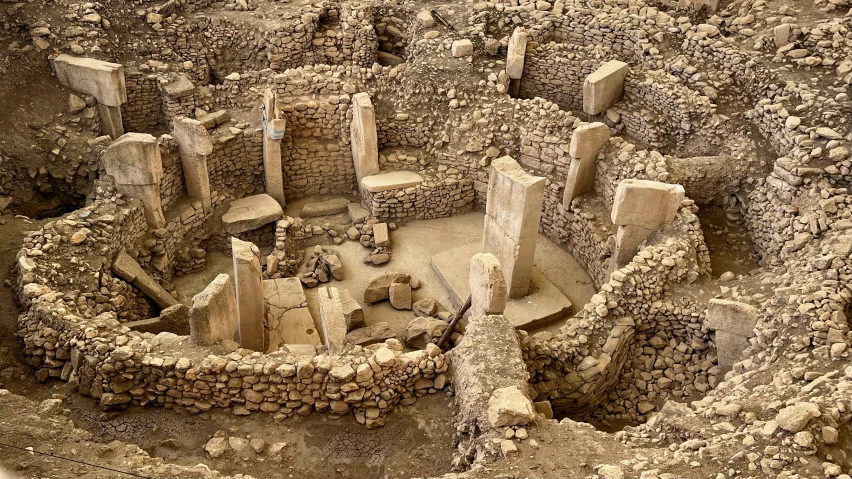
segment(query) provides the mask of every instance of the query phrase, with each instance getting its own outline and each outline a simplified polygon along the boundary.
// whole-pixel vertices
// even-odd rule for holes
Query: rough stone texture
[[[583,87],[583,111],[591,115],[597,115],[609,108],[621,97],[624,87],[624,80],[630,69],[627,63],[615,59],[605,63],[586,78]]]
[[[209,177],[207,165],[207,156],[213,152],[213,146],[211,138],[207,130],[199,121],[183,117],[174,117],[173,122],[173,135],[179,146],[183,175],[189,197],[194,200],[201,201],[204,209],[210,209],[212,202]]]
[[[338,289],[333,287],[322,287],[317,290],[317,296],[319,301],[324,343],[330,354],[340,354],[346,345],[347,330],[347,325],[340,293]]]
[[[611,217],[612,222],[617,225],[634,225],[653,230],[657,230],[674,219],[684,197],[683,186],[651,181],[627,179],[620,182],[614,198]]]
[[[375,114],[369,94],[363,92],[353,95],[352,100],[352,121],[350,126],[352,154],[355,168],[356,183],[361,186],[362,178],[379,173],[378,154],[378,145]]]
[[[111,269],[121,278],[137,287],[142,291],[162,308],[167,308],[178,303],[168,292],[163,289],[157,281],[148,275],[135,260],[122,250],[116,257],[112,264]]]
[[[502,314],[505,309],[507,300],[507,287],[498,259],[490,253],[478,253],[471,258],[470,265],[470,274],[469,278],[471,295],[471,304],[470,311],[472,316]]]
[[[488,190],[483,242],[486,251],[495,255],[500,262],[507,284],[509,297],[513,298],[525,296],[529,289],[542,206],[545,179],[531,175],[525,172],[516,161],[509,157],[502,157],[492,162]]]
[[[487,412],[488,420],[493,427],[515,426],[526,425],[534,419],[535,415],[535,411],[531,402],[522,390],[517,386],[510,386],[494,390],[491,395],[488,401],[488,408]]]
[[[273,222],[277,221],[283,217],[284,213],[279,203],[273,198],[266,194],[260,194],[232,201],[227,212],[222,217],[223,226],[226,232],[235,235],[256,229]]]
[[[275,351],[281,346],[285,345],[306,344],[314,346],[320,343],[320,338],[312,316],[308,309],[307,300],[301,284],[298,278],[278,278],[276,279],[263,280],[263,293],[266,304],[265,317],[265,332],[267,340],[266,346],[268,351]]]
[[[190,342],[204,346],[218,343],[223,340],[235,340],[238,329],[238,316],[236,296],[234,287],[229,275],[225,274],[220,274],[201,292],[192,298],[192,305],[189,311],[190,333]]]
[[[240,345],[244,348],[262,352],[265,351],[264,325],[265,307],[259,251],[256,245],[232,237],[231,246],[233,258],[234,280],[236,286],[237,308],[238,312]],[[273,204],[278,205],[273,199]]]
[[[408,310],[412,309],[411,286],[408,282],[392,282],[388,291],[390,303],[395,309]]]
[[[123,135],[107,147],[103,153],[103,159],[104,167],[108,174],[115,179],[116,188],[119,192],[141,200],[143,204],[147,223],[152,228],[162,228],[166,224],[161,202],[160,185],[163,175],[162,159],[156,138],[149,134],[133,133],[128,133]]]
[[[392,283],[401,283],[410,281],[410,275],[405,273],[388,271],[376,273],[369,278],[367,286],[364,293],[364,303],[371,304],[389,298],[389,289]]]
[[[359,303],[354,299],[350,291],[346,289],[342,289],[340,292],[342,307],[347,326],[347,331],[352,332],[357,329],[366,327],[363,309]]]

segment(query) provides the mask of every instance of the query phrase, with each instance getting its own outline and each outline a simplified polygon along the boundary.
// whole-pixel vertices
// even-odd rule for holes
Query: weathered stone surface
[[[267,350],[276,351],[281,345],[306,344],[313,346],[320,343],[319,334],[309,310],[306,297],[299,279],[291,277],[266,280],[263,281],[263,291],[266,304],[266,322]]]
[[[146,273],[135,260],[122,250],[116,257],[112,265],[112,271],[117,274],[121,278],[137,287],[158,304],[161,308],[167,308],[178,303],[159,283]]]
[[[535,417],[535,411],[531,402],[518,386],[510,386],[494,390],[491,395],[488,401],[488,409],[487,413],[489,421],[493,427],[499,427],[525,425],[532,421]]]
[[[77,92],[96,97],[98,103],[110,106],[120,106],[127,101],[124,70],[121,64],[107,62],[91,58],[75,57],[65,54],[60,54],[52,62],[58,81],[63,85]]]
[[[614,196],[611,217],[612,222],[617,225],[634,225],[657,231],[664,225],[671,222],[677,213],[685,194],[683,186],[646,180],[626,179],[620,182]]]
[[[424,349],[430,343],[437,341],[448,326],[447,322],[437,319],[429,317],[417,317],[409,322],[406,331],[405,342],[410,346],[417,349]]]
[[[365,176],[361,181],[361,187],[367,191],[374,193],[397,189],[405,188],[418,185],[424,181],[422,176],[416,172],[400,170],[386,173],[382,173]]]
[[[506,72],[510,79],[521,79],[523,75],[528,34],[523,27],[516,27],[511,36],[508,43],[506,66]]]
[[[317,295],[319,302],[323,333],[324,338],[324,342],[330,354],[336,354],[341,352],[344,348],[346,344],[347,326],[340,294],[337,288],[331,287],[322,287],[317,289]]]
[[[178,116],[173,119],[173,136],[178,143],[183,173],[188,195],[191,199],[201,201],[205,210],[211,208],[211,195],[207,162],[207,155],[211,154],[213,150],[212,140],[206,128],[197,120]]]
[[[333,215],[347,212],[349,207],[350,202],[344,198],[334,198],[323,201],[305,204],[301,213],[301,217],[304,218]]]
[[[150,134],[134,133],[128,133],[123,135],[105,149],[103,155],[103,161],[106,172],[115,179],[116,189],[121,193],[142,201],[147,223],[153,229],[165,227],[165,223],[160,194],[160,184],[163,174],[162,160],[157,139]]]
[[[473,47],[472,42],[468,39],[461,39],[453,42],[451,46],[451,52],[453,57],[461,57],[471,55],[473,54]]]
[[[243,348],[259,351],[265,351],[264,330],[265,304],[263,295],[262,274],[259,255],[259,249],[253,243],[240,240],[232,236],[231,245],[233,259],[234,279],[236,286],[237,308],[238,312],[240,344]],[[274,205],[279,205],[273,200]]]
[[[583,90],[583,111],[591,115],[597,115],[612,106],[622,96],[624,85],[624,80],[630,69],[627,63],[615,59],[605,63],[585,79]]]
[[[705,324],[711,329],[727,331],[741,336],[748,337],[754,336],[754,329],[756,325],[758,317],[758,310],[754,306],[741,302],[714,298],[709,301]]]
[[[389,289],[391,284],[395,282],[410,282],[410,276],[405,273],[388,271],[390,272],[379,272],[370,277],[364,293],[364,303],[371,304],[389,298]]]
[[[410,310],[412,306],[411,288],[409,282],[393,282],[389,288],[389,299],[391,304],[395,309],[406,310]]]
[[[350,291],[346,289],[340,290],[340,294],[343,311],[347,326],[347,330],[351,332],[352,331],[366,326],[363,309],[359,303],[354,299]]]
[[[527,174],[514,159],[507,156],[492,161],[487,197],[485,222],[483,238],[484,249],[498,257],[508,288],[509,298],[524,297],[529,289],[539,225],[541,219],[545,179]]]
[[[779,427],[789,432],[796,433],[803,430],[811,419],[822,416],[820,410],[816,404],[805,402],[797,402],[796,404],[784,408],[780,410],[775,419]]]
[[[373,226],[373,231],[375,246],[378,247],[383,247],[390,246],[391,242],[387,223],[378,223]]]
[[[471,315],[496,314],[502,314],[506,307],[508,291],[498,259],[491,253],[478,253],[470,260],[470,269]]]
[[[380,170],[378,162],[378,144],[375,113],[369,94],[362,92],[353,95],[352,100],[353,117],[350,126],[350,139],[357,184],[361,186],[363,177],[378,174]]]
[[[266,194],[260,194],[242,198],[232,201],[228,210],[222,217],[223,226],[226,232],[232,235],[237,235],[244,232],[253,230],[265,225],[279,220],[285,215],[280,204],[272,197]]]
[[[388,339],[395,337],[396,333],[386,322],[380,322],[367,326],[356,329],[348,333],[346,337],[347,343],[355,345],[368,346],[366,345],[381,343]]]
[[[589,124],[582,125],[573,131],[569,153],[572,158],[567,176],[565,190],[563,194],[563,205],[569,205],[573,199],[593,189],[595,178],[597,157],[602,147],[606,144],[610,137],[610,130],[604,123],[597,122]]]
[[[238,315],[237,304],[234,286],[229,275],[225,274],[220,274],[201,292],[194,296],[192,300],[192,306],[189,311],[190,329],[190,339],[192,343],[200,345],[212,345],[224,340],[234,340],[238,329]]]

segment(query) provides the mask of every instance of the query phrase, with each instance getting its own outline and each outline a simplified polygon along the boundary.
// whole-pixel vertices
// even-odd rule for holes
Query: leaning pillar
[[[574,130],[569,150],[569,154],[572,159],[569,167],[563,199],[563,206],[567,209],[573,199],[594,188],[597,156],[601,149],[610,138],[610,130],[604,123],[596,122],[589,124],[583,125]]]
[[[234,277],[236,287],[237,307],[240,342],[241,347],[257,351],[264,352],[264,328],[265,306],[262,284],[262,274],[258,247],[252,243],[232,237],[231,241],[233,261]]]
[[[598,115],[612,106],[622,96],[625,77],[629,71],[629,67],[627,63],[617,60],[613,60],[605,63],[585,79],[583,89],[583,111],[590,115]]]
[[[528,294],[533,265],[537,236],[542,213],[543,197],[545,178],[530,175],[524,171],[516,161],[508,156],[492,161],[487,197],[483,242],[485,251],[494,254],[502,267],[510,298],[522,297]]]
[[[635,254],[639,245],[650,235],[673,221],[684,197],[685,193],[681,185],[663,183],[649,180],[628,179],[620,181],[614,197],[611,221],[618,226],[615,250],[612,260],[611,269],[621,267],[628,263]]]
[[[357,183],[360,192],[362,178],[379,173],[378,154],[378,145],[375,114],[372,102],[368,94],[363,92],[356,94],[352,97],[353,117],[350,127],[351,146]]]
[[[162,228],[166,224],[160,197],[160,183],[163,173],[161,156],[157,139],[150,134],[134,133],[127,133],[112,143],[104,150],[103,161],[106,172],[115,179],[116,188],[118,192],[142,201],[147,224],[152,229]]]
[[[207,156],[211,154],[213,150],[212,140],[206,128],[197,120],[184,117],[174,117],[173,122],[173,135],[178,143],[185,183],[189,197],[194,200],[201,202],[206,212],[212,207],[212,201],[207,161]]]
[[[59,54],[53,61],[53,67],[59,81],[62,85],[80,93],[94,96],[98,102],[101,128],[102,132],[115,140],[124,134],[120,108],[127,100],[123,65],[107,62],[91,58],[76,57],[65,54]]]
[[[286,120],[279,117],[276,94],[273,89],[266,89],[261,110],[261,120],[263,127],[263,157],[266,193],[276,200],[284,208],[285,204],[281,150],[281,141],[284,135],[286,126]]]
[[[523,27],[516,27],[513,33],[509,40],[507,49],[506,72],[510,80],[509,89],[509,93],[511,97],[516,98],[519,96],[520,84],[524,69],[525,57],[528,35]]]

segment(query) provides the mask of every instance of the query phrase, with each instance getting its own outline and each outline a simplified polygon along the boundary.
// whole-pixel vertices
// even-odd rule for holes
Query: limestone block
[[[525,425],[531,422],[535,417],[535,410],[530,400],[518,386],[510,386],[494,390],[489,398],[487,415],[489,421],[493,427],[500,427]]]
[[[758,317],[758,311],[755,307],[745,303],[735,301],[719,299],[710,299],[706,316],[705,324],[712,329],[726,331],[745,337],[753,337]]]
[[[367,286],[364,293],[364,303],[371,304],[389,298],[389,288],[392,283],[397,282],[410,282],[410,276],[405,273],[388,271],[390,272],[380,272],[373,275],[369,278]]]
[[[715,331],[715,343],[718,362],[719,366],[728,367],[741,359],[742,353],[750,344],[747,337],[743,336],[728,331],[720,330]]]
[[[265,91],[263,102],[266,121],[265,130],[263,136],[263,158],[266,193],[273,197],[281,206],[285,206],[283,169],[281,155],[281,139],[286,127],[286,120],[279,118],[279,113],[275,91],[270,88]]]
[[[266,194],[259,194],[238,199],[231,202],[228,210],[222,217],[223,228],[227,233],[234,235],[253,230],[265,225],[279,220],[284,216],[284,212],[280,204],[273,198]]]
[[[192,300],[192,306],[189,311],[190,329],[190,340],[193,344],[202,345],[212,345],[224,340],[234,340],[238,329],[238,316],[236,296],[233,284],[229,275],[220,273],[204,290],[194,296]]]
[[[521,297],[528,293],[540,220],[541,220],[545,179],[527,174],[513,158],[506,156],[492,161],[487,197],[483,243],[485,251],[494,254],[502,267],[510,298]]]
[[[573,199],[594,188],[597,158],[600,151],[610,138],[609,128],[604,123],[596,122],[583,125],[573,131],[569,152],[572,158],[567,176],[566,185],[563,197],[563,205],[568,206]]]
[[[240,344],[243,348],[265,352],[264,331],[265,303],[263,293],[262,274],[259,255],[259,249],[253,243],[240,240],[232,236],[231,241],[239,323]]]
[[[499,261],[492,253],[478,253],[470,260],[470,274],[469,278],[471,295],[471,315],[496,314],[502,314],[506,306],[508,291]]]
[[[629,64],[615,59],[605,63],[585,79],[583,90],[583,111],[590,115],[597,115],[609,108],[620,98],[623,92],[624,79],[629,71]]]
[[[386,173],[374,174],[370,176],[365,176],[361,181],[361,187],[365,190],[374,193],[386,191],[394,189],[400,189],[419,185],[424,181],[422,176],[416,172],[400,170]]]
[[[437,342],[448,326],[447,322],[435,318],[427,317],[417,317],[409,322],[406,328],[405,342],[410,346],[417,349],[425,349],[429,343]]]
[[[506,72],[510,79],[521,79],[523,74],[528,34],[523,27],[516,27],[508,42],[506,66]]]
[[[635,225],[656,231],[673,220],[677,213],[685,194],[682,185],[670,184],[646,180],[626,179],[620,182],[614,196],[611,217],[612,222],[617,225]]]
[[[297,277],[263,280],[263,293],[266,304],[265,317],[267,344],[267,350],[271,352],[277,350],[281,345],[304,344],[315,346],[321,342],[313,319],[308,308],[307,300],[301,282]]]
[[[303,218],[326,216],[343,213],[348,211],[348,206],[350,203],[346,198],[333,198],[324,201],[304,204],[300,216]]]
[[[103,162],[106,172],[115,179],[116,185],[155,185],[159,186],[163,173],[162,162],[157,138],[149,134],[139,133],[126,133],[110,144],[103,152]]]
[[[632,225],[620,225],[617,227],[615,252],[612,257],[615,262],[616,267],[620,267],[629,263],[637,253],[639,245],[647,239],[655,231],[640,226]]]
[[[120,106],[127,101],[124,71],[122,65],[103,61],[91,58],[74,57],[66,54],[60,54],[53,61],[53,67],[60,84],[77,92],[93,96],[97,99],[98,103],[110,106]]]
[[[132,284],[143,292],[162,308],[167,308],[178,303],[157,281],[146,273],[138,263],[123,250],[116,256],[111,268],[114,273],[126,281]]]
[[[325,345],[327,347],[329,354],[338,354],[343,350],[346,344],[347,326],[340,294],[337,288],[331,287],[322,287],[317,289],[317,295],[319,302],[321,319]]]
[[[360,187],[363,177],[379,173],[378,154],[378,144],[375,114],[369,94],[363,92],[353,95],[352,99],[353,117],[350,128],[351,145],[357,183]]]
[[[206,128],[197,120],[184,117],[174,117],[173,122],[173,136],[178,144],[184,178],[189,197],[195,200],[201,201],[204,209],[209,211],[212,202],[207,162],[207,155],[211,154],[213,150],[212,140]]]
[[[357,301],[353,297],[350,291],[346,289],[341,289],[340,294],[343,311],[347,326],[347,331],[352,331],[366,326],[363,309]]]
[[[362,206],[358,203],[349,203],[347,206],[349,216],[353,223],[363,223],[367,218],[369,216],[369,212]]]
[[[346,340],[348,344],[367,346],[367,345],[381,343],[388,339],[395,337],[396,333],[386,322],[380,322],[372,325],[359,328],[354,330],[347,334]]]
[[[393,282],[389,288],[389,297],[392,307],[399,310],[410,310],[412,306],[411,285],[407,282]]]
[[[471,40],[467,39],[461,39],[453,42],[451,48],[451,52],[453,57],[461,57],[468,56],[473,54],[473,46]]]
[[[374,240],[376,247],[383,247],[390,246],[391,242],[390,240],[388,227],[387,223],[380,223],[373,225]]]

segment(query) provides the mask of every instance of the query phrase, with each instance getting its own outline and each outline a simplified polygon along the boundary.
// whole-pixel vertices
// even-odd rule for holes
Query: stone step
[[[378,174],[365,177],[361,180],[361,186],[366,190],[373,193],[419,185],[424,181],[421,175],[415,172],[401,170],[391,172]]]

